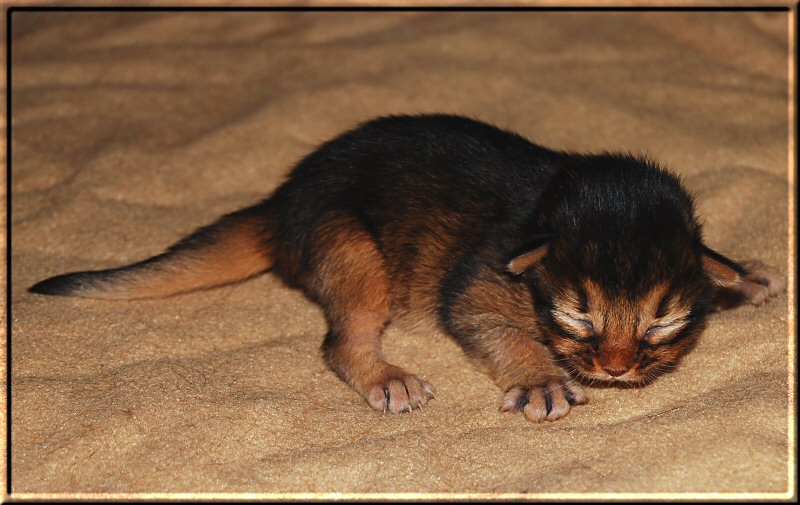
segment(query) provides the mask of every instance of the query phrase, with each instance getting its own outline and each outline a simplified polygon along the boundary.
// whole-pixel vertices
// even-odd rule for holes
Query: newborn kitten
[[[523,412],[531,421],[557,420],[588,399],[568,374],[604,381],[643,383],[674,365],[702,332],[708,311],[747,302],[760,304],[786,287],[783,276],[759,263],[737,264],[705,246],[691,199],[676,177],[649,160],[618,154],[579,155],[550,150],[487,124],[457,116],[425,115],[377,118],[333,139],[305,157],[270,197],[194,232],[158,256],[121,268],[59,275],[32,286],[35,293],[114,299],[160,297],[241,280],[269,270],[322,305],[330,328],[321,347],[328,366],[379,411],[401,412],[424,406],[434,394],[432,385],[383,358],[380,337],[390,320],[433,318],[504,391],[501,410]]]

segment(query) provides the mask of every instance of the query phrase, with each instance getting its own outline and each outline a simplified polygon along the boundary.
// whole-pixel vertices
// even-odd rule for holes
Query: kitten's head
[[[538,228],[543,234],[543,243],[514,258],[507,266],[509,271],[523,277],[529,284],[543,337],[565,365],[586,378],[635,383],[645,382],[674,366],[702,332],[713,295],[710,265],[716,276],[726,267],[704,256],[700,227],[694,215],[692,200],[675,176],[651,163],[632,158],[605,155],[586,159],[590,164],[578,164],[556,176],[538,209]]]
[[[703,268],[703,259],[690,248],[677,261],[669,261],[669,255],[652,249],[643,256],[626,250],[621,257],[614,258],[601,250],[604,245],[591,242],[579,248],[566,251],[551,243],[544,247],[547,252],[530,272],[529,281],[541,329],[551,348],[567,367],[587,378],[623,382],[644,382],[673,367],[692,345],[703,330],[712,294],[711,284]]]
[[[569,367],[583,376],[593,379],[629,382],[644,382],[675,366],[681,357],[694,343],[704,327],[710,299],[710,286],[701,269],[692,274],[693,268],[685,268],[681,274],[654,277],[630,290],[609,289],[602,280],[590,274],[563,276],[563,265],[542,270],[537,297],[539,317],[553,351],[567,361]],[[642,272],[644,278],[652,272]],[[678,266],[671,273],[682,268]]]

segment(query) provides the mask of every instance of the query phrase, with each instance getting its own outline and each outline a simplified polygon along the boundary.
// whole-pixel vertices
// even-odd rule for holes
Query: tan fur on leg
[[[363,396],[375,410],[396,412],[411,411],[414,407],[421,408],[433,394],[433,388],[426,382],[396,366],[387,363],[383,358],[380,339],[390,316],[390,282],[380,253],[374,241],[353,217],[343,216],[331,220],[317,230],[314,243],[321,244],[313,288],[325,310],[331,326],[331,331],[323,347],[327,363],[337,374]]]

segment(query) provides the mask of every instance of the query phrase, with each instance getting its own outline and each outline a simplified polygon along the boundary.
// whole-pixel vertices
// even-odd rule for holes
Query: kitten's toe
[[[501,407],[501,411],[522,411],[526,418],[533,422],[552,421],[562,418],[569,413],[571,406],[586,403],[588,399],[584,392],[577,386],[569,385],[556,381],[552,381],[543,386],[525,387],[514,387],[505,394]]]
[[[576,384],[573,383],[568,385],[563,385],[565,397],[566,397],[570,405],[580,405],[584,404],[588,402],[588,397],[584,391]]]
[[[740,285],[739,290],[746,300],[753,305],[760,305],[764,304],[771,294],[768,287],[759,283],[753,282],[742,281]]]
[[[786,277],[779,271],[757,260],[753,260],[742,263],[749,273],[745,277],[745,281],[758,284],[767,287],[767,296],[774,296],[786,290]]]

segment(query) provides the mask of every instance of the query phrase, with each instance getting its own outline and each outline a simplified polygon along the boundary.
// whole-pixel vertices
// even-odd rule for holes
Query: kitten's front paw
[[[552,421],[565,417],[572,406],[587,403],[588,399],[580,387],[573,383],[567,383],[556,381],[552,381],[543,386],[523,387],[519,386],[511,389],[504,396],[500,411],[522,411],[528,420],[533,422]]]
[[[749,273],[744,278],[740,287],[740,291],[747,301],[752,304],[760,305],[767,301],[768,298],[776,296],[786,290],[786,280],[785,276],[775,269],[764,264],[757,260],[753,260],[741,263]]]

